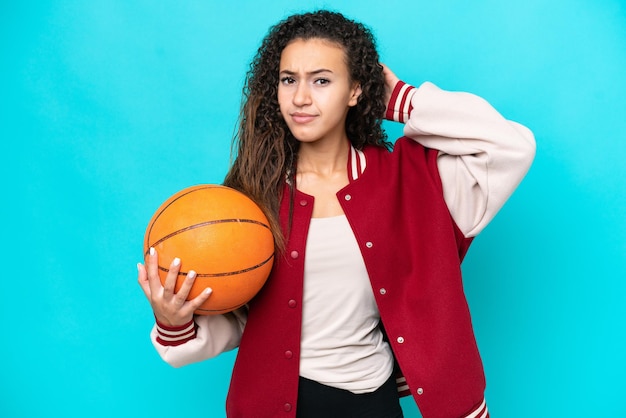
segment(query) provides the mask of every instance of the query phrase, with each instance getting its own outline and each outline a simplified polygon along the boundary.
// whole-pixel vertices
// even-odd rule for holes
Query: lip
[[[316,115],[305,113],[299,112],[295,112],[290,115],[293,121],[297,123],[302,124],[308,123],[315,119]]]

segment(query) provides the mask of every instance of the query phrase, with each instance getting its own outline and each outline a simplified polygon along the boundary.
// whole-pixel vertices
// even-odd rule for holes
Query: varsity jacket
[[[413,396],[424,418],[489,417],[484,397],[485,379],[462,283],[460,264],[472,239],[490,220],[524,176],[534,156],[534,140],[527,128],[505,119],[483,100],[467,93],[444,92],[428,82],[416,89],[400,81],[394,91],[386,118],[406,123],[405,136],[396,141],[393,152],[370,145],[361,151],[351,150],[348,169],[350,182],[337,196],[356,238],[368,272],[385,332],[395,357],[401,394]],[[264,287],[249,304],[247,319],[244,310],[221,316],[196,318],[196,324],[178,328],[155,327],[152,336],[158,351],[165,360],[176,366],[210,357],[239,345],[227,401],[227,416],[232,417],[295,417],[297,401],[305,246],[314,202],[312,197],[296,190],[293,205],[289,200],[289,185],[285,185],[280,217],[284,230],[289,232],[286,251],[276,257],[272,273]]]

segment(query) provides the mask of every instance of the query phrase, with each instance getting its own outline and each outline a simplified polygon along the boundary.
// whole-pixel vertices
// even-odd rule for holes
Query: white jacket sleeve
[[[491,220],[517,187],[530,167],[535,154],[535,140],[531,131],[518,123],[507,120],[483,99],[470,93],[445,91],[428,82],[417,88],[399,81],[394,90],[385,116],[389,119],[405,123],[404,134],[428,148],[439,150],[438,165],[444,192],[444,198],[453,218],[466,237],[476,236]]]
[[[163,360],[174,367],[180,367],[191,363],[198,362],[217,356],[221,353],[236,348],[239,344],[247,318],[247,311],[245,307],[233,312],[221,315],[203,316],[195,316],[194,320],[182,327],[168,328],[156,323],[151,332],[151,339],[157,351]]]

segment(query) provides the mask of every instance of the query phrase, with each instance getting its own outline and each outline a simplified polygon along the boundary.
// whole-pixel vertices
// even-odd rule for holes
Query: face
[[[294,137],[303,143],[310,143],[346,140],[345,121],[349,108],[356,105],[361,89],[358,83],[351,82],[343,48],[326,40],[314,38],[309,40],[297,39],[288,44],[281,53],[278,93],[278,99],[281,113]]]

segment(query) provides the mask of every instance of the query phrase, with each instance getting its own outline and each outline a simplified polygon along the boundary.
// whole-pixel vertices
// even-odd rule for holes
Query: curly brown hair
[[[280,112],[278,100],[279,68],[282,51],[291,42],[297,39],[321,39],[332,42],[344,49],[351,80],[360,84],[362,92],[356,105],[349,109],[346,121],[346,134],[355,148],[361,149],[366,145],[371,145],[392,148],[381,125],[386,105],[384,98],[385,82],[374,37],[368,28],[362,24],[348,19],[339,13],[325,10],[319,11],[293,15],[271,27],[251,63],[244,86],[237,133],[234,139],[232,150],[235,158],[223,184],[246,193],[263,209],[269,219],[278,249],[283,249],[285,240],[278,221],[278,213],[285,180],[296,174],[294,170],[299,144],[289,130]]]

